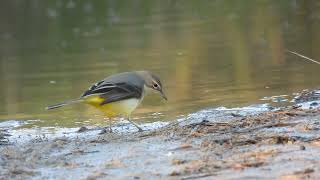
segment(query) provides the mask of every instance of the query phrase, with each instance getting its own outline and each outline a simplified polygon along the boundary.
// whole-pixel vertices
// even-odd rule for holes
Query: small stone
[[[79,133],[84,132],[88,130],[88,128],[83,126],[83,127],[80,128],[77,132]]]
[[[183,164],[187,162],[186,160],[174,159],[173,159],[171,163],[173,164],[171,165],[179,165]]]
[[[314,102],[309,105],[311,106],[317,106],[319,104],[316,102]]]
[[[306,150],[306,147],[303,145],[301,145],[300,148],[300,150]]]
[[[102,135],[107,133],[107,130],[104,128],[97,134]]]
[[[168,175],[173,176],[179,176],[180,174],[180,173],[176,171],[173,171]]]

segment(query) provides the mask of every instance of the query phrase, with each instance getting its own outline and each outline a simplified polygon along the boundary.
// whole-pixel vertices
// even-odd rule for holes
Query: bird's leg
[[[107,119],[108,123],[108,127],[103,127],[103,128],[100,132],[99,134],[102,135],[100,134],[104,134],[108,132],[107,129],[108,128],[110,133],[114,132],[112,131],[112,127],[111,123],[110,118]]]
[[[136,127],[138,128],[139,132],[142,132],[144,130],[136,124],[136,123],[130,120],[130,115],[127,119],[128,121]]]
[[[112,133],[113,132],[112,128],[112,124],[110,119],[108,119],[109,128],[109,132]]]

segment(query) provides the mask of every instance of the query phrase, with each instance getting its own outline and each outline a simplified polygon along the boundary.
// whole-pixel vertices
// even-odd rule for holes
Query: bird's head
[[[147,86],[147,87],[152,89],[160,93],[163,99],[167,100],[167,98],[163,91],[163,87],[161,82],[158,76],[155,75],[147,71],[140,71],[139,74],[141,75],[145,82],[145,86]]]

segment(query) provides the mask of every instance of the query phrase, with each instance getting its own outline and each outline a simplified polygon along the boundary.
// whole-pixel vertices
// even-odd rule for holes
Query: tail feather
[[[71,100],[67,101],[57,104],[49,106],[44,109],[49,110],[50,110],[62,107],[64,106],[73,104],[78,103],[82,101],[82,99],[73,99],[75,100]]]

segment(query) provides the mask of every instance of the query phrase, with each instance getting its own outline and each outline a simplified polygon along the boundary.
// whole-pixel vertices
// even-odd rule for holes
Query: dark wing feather
[[[115,86],[113,83],[104,83],[104,81],[100,81],[96,83],[91,86],[88,90],[83,93],[81,97],[83,97],[94,94],[98,94],[104,91],[104,90],[108,91],[106,90],[110,89]]]
[[[123,83],[125,82],[119,83],[110,83],[102,81],[100,81],[89,88],[82,96],[83,97],[96,94],[105,99],[101,104],[102,105],[113,102],[132,98],[136,98],[140,99],[141,98],[143,89],[140,88],[129,83]]]

